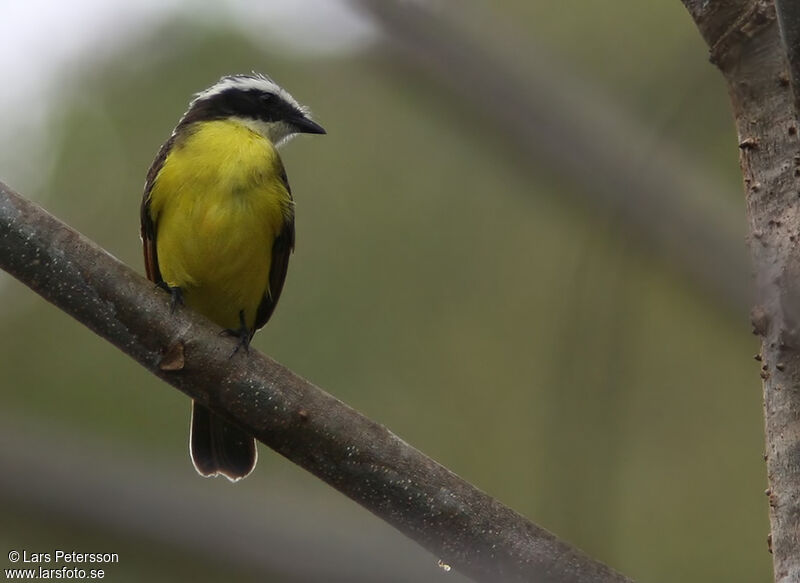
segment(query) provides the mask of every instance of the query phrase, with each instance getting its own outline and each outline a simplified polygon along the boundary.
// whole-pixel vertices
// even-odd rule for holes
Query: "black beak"
[[[297,133],[318,134],[326,134],[326,130],[321,126],[312,120],[306,117],[298,117],[290,120],[290,123]]]

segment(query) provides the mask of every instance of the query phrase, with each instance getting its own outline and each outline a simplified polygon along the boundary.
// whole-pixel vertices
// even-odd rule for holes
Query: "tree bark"
[[[171,314],[169,296],[69,227],[0,183],[0,267],[139,362],[154,374],[255,436],[262,442],[342,492],[429,550],[446,564],[479,581],[496,582],[536,581],[542,583],[624,583],[630,580],[575,549],[449,471],[379,425],[254,349],[230,357],[236,341],[220,336],[219,329],[197,313],[182,308]]]
[[[800,581],[800,405],[800,255],[797,250],[800,233],[800,189],[800,145],[798,141],[798,125],[789,71],[773,3],[765,0],[682,0],[710,48],[711,61],[717,65],[727,80],[738,133],[741,167],[744,179],[750,247],[755,268],[757,300],[751,314],[754,333],[761,337],[761,375],[763,382],[766,435],[766,455],[769,486],[768,495],[775,580],[784,583]]]

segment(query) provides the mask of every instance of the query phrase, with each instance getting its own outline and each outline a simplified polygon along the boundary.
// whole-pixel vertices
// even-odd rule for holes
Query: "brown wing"
[[[173,145],[175,138],[174,134],[168,141],[163,144],[158,153],[147,174],[140,214],[141,220],[141,235],[143,246],[145,268],[148,279],[157,283],[163,282],[159,268],[156,244],[156,226],[150,214],[150,196],[155,180],[163,165]]]
[[[281,232],[273,243],[269,279],[269,289],[265,294],[257,310],[255,325],[250,336],[266,324],[272,314],[281,294],[288,268],[289,258],[294,247],[295,237],[294,218],[293,213],[284,219]],[[281,164],[280,171],[280,176],[291,199],[291,191],[285,171]]]

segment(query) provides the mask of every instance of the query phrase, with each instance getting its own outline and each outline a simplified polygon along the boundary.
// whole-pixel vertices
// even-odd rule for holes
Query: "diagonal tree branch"
[[[0,183],[0,267],[110,342],[159,377],[253,434],[261,441],[354,500],[457,569],[480,582],[528,581],[570,583],[621,583],[630,580],[566,544],[416,450],[387,430],[257,351],[231,358],[232,340],[220,337],[217,328],[201,316],[184,309],[170,315],[168,296],[81,235]]]
[[[739,140],[740,160],[745,186],[751,250],[756,271],[757,302],[751,313],[754,332],[762,338],[761,354],[766,436],[766,452],[771,531],[770,540],[776,582],[787,583],[800,580],[800,462],[800,313],[800,209],[798,205],[800,189],[800,144],[798,140],[798,119],[787,58],[798,52],[782,43],[775,7],[771,0],[682,0],[709,47],[712,62],[718,66],[728,83]]]

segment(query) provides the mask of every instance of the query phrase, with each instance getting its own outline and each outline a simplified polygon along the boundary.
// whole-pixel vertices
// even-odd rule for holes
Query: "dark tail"
[[[193,401],[190,440],[190,450],[192,461],[199,474],[208,477],[221,474],[233,482],[245,477],[254,469],[257,459],[256,443],[253,437],[227,422],[204,406]]]

